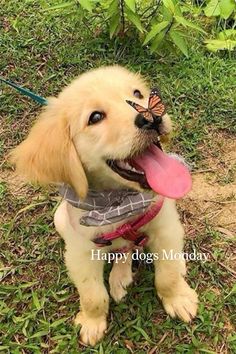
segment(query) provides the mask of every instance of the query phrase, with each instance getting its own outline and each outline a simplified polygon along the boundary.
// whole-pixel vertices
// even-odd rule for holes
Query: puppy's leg
[[[121,300],[127,293],[126,288],[131,284],[133,280],[132,269],[132,253],[130,252],[131,253],[127,253],[127,258],[125,261],[124,257],[116,263],[114,261],[113,265],[109,278],[110,289],[110,293],[113,299],[117,302],[121,301]]]
[[[107,327],[106,318],[108,312],[109,298],[108,294],[103,282],[103,270],[104,262],[101,260],[91,260],[91,247],[89,241],[86,241],[86,238],[79,235],[81,231],[76,228],[77,215],[73,218],[68,211],[71,207],[65,202],[62,202],[55,213],[54,222],[57,230],[65,241],[66,245],[65,259],[67,268],[70,276],[78,290],[80,297],[80,301],[81,309],[75,319],[75,324],[81,324],[80,336],[81,340],[86,344],[94,345],[102,338]]]
[[[75,319],[75,325],[81,325],[80,336],[82,341],[86,344],[94,345],[102,338],[107,327],[106,318],[108,312],[109,298],[108,294],[103,282],[103,269],[104,263],[103,261],[91,260],[88,252],[84,253],[78,252],[73,246],[71,247],[67,245],[67,250],[65,254],[66,263],[70,276],[78,290],[80,297],[80,306],[81,308]]]
[[[57,230],[65,241],[66,245],[65,260],[70,276],[78,290],[80,297],[81,310],[76,317],[75,323],[81,325],[80,336],[82,341],[86,344],[95,345],[103,336],[107,326],[106,323],[106,318],[108,311],[109,297],[103,281],[103,270],[104,262],[101,260],[91,260],[91,250],[89,240],[87,244],[86,238],[80,238],[80,233],[76,226],[77,215],[76,214],[74,220],[69,215],[68,209],[70,208],[65,201],[58,208],[54,217],[54,222]]]
[[[167,259],[182,252],[184,232],[174,205],[167,201],[163,207],[166,209],[161,212],[160,221],[157,225],[156,231],[156,235],[152,235],[149,246],[150,250],[154,253],[158,253],[159,259],[154,262],[155,270],[155,285],[159,296],[167,313],[172,317],[176,317],[177,316],[186,322],[188,322],[196,316],[198,299],[195,291],[191,289],[184,279],[183,276],[185,272],[185,263],[181,260]]]

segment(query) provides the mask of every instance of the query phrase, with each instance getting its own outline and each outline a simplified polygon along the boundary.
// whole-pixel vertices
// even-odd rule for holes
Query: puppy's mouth
[[[157,193],[164,196],[175,199],[181,198],[190,191],[192,183],[190,174],[186,166],[163,151],[162,147],[159,141],[154,143],[153,143],[139,155],[121,160],[107,160],[107,165],[116,173],[126,180],[138,183],[143,189],[151,189]]]
[[[133,160],[129,159],[124,159],[126,160],[107,160],[107,163],[109,167],[123,178],[127,180],[139,183],[140,186],[145,189],[151,189],[147,181],[145,173],[138,167],[134,168],[135,164],[132,163]]]

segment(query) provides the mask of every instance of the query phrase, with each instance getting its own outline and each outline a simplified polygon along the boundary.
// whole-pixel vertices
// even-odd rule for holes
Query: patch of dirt
[[[212,183],[216,182],[222,185],[224,185],[231,182],[235,182],[236,174],[236,137],[222,132],[216,131],[212,131],[207,137],[203,144],[199,148],[201,151],[201,155],[204,157],[203,164],[206,168],[202,170],[210,173],[207,177]]]
[[[196,227],[201,227],[207,219],[209,224],[219,229],[225,230],[227,236],[236,234],[236,139],[223,133],[213,132],[208,139],[208,143],[200,148],[204,151],[205,160],[204,161],[204,169],[197,171],[193,173],[193,186],[192,190],[185,199],[181,203],[182,207],[185,211],[184,221],[189,226],[192,221],[195,221]],[[188,221],[189,217],[190,223]]]

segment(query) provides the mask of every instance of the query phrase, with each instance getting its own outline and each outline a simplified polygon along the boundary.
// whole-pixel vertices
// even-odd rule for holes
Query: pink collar
[[[102,247],[111,245],[113,240],[121,237],[126,240],[132,241],[133,246],[144,246],[148,240],[148,236],[144,234],[139,232],[139,229],[145,225],[153,219],[160,211],[163,205],[164,201],[164,197],[160,197],[156,203],[156,204],[152,206],[149,210],[134,220],[118,226],[116,230],[111,232],[105,233],[100,235],[92,241],[99,247]]]

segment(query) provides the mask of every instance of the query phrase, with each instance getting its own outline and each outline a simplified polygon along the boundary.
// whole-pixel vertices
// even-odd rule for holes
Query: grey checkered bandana
[[[142,193],[127,189],[121,190],[108,190],[101,192],[99,191],[89,190],[86,199],[80,200],[74,190],[69,185],[62,185],[59,189],[60,195],[68,202],[75,207],[87,211],[80,219],[80,224],[86,226],[101,226],[115,223],[134,215],[142,214],[154,200],[154,194],[151,192],[146,192]]]

